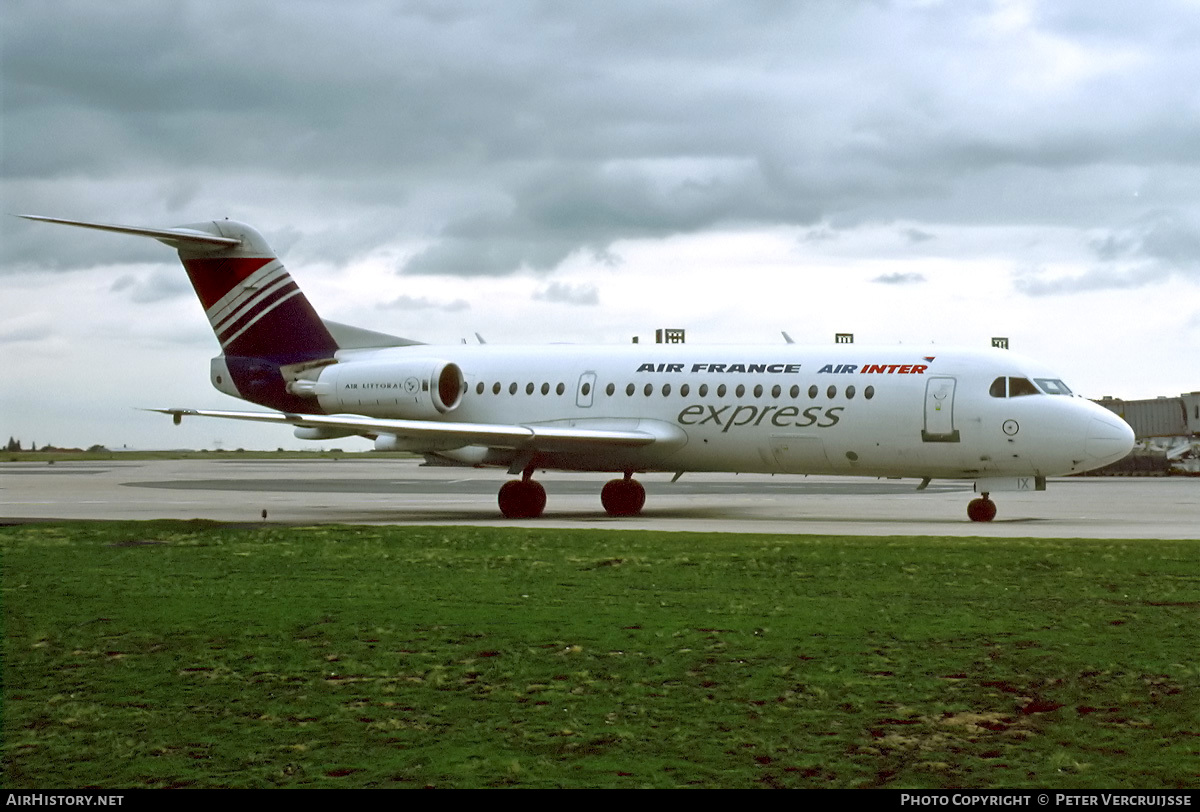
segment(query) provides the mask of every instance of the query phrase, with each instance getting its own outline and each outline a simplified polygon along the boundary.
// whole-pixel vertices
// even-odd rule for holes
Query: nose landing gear
[[[990,522],[995,518],[997,511],[997,507],[995,503],[990,500],[988,493],[982,493],[980,498],[974,499],[970,501],[967,507],[967,514],[971,521],[976,522]]]

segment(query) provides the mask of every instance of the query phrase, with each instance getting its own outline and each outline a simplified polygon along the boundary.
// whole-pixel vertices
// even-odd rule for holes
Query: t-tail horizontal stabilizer
[[[241,240],[234,238],[215,235],[188,228],[180,227],[163,229],[88,222],[33,215],[17,215],[24,219],[79,227],[157,239],[178,249],[185,245],[196,247],[227,248],[239,245]]]

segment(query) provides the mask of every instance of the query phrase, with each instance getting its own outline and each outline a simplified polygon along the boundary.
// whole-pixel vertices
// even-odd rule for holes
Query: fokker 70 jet
[[[1045,489],[1046,477],[1086,472],[1120,459],[1133,448],[1134,433],[1119,417],[1071,391],[1058,374],[1007,350],[860,346],[636,344],[613,346],[433,345],[324,321],[260,234],[245,224],[222,219],[174,228],[130,227],[26,215],[31,219],[154,238],[176,249],[223,351],[211,361],[211,382],[219,391],[274,411],[156,410],[175,416],[201,416],[289,425],[300,438],[320,441],[355,435],[371,439],[379,450],[408,450],[445,464],[505,467],[513,477],[499,489],[499,509],[506,517],[529,518],[542,514],[547,494],[533,474],[546,469],[614,472],[600,494],[603,507],[612,516],[635,515],[645,504],[645,488],[633,477],[644,472],[747,472],[968,480],[979,494],[966,507],[970,520],[989,521],[997,514],[991,492]]]

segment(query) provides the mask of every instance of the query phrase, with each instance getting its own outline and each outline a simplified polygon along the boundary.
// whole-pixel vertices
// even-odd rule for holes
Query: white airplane
[[[621,476],[604,485],[600,500],[610,516],[639,514],[646,492],[633,475],[645,472],[741,472],[901,477],[973,481],[978,495],[966,508],[972,521],[991,521],[997,512],[992,492],[1044,490],[1047,477],[1085,472],[1121,459],[1134,447],[1134,433],[1117,415],[1071,392],[1058,374],[1008,350],[860,346],[634,344],[615,346],[430,345],[322,320],[261,235],[249,226],[226,219],[167,229],[120,226],[25,215],[29,219],[154,238],[176,249],[224,352],[211,360],[211,381],[219,391],[276,411],[154,410],[175,416],[204,416],[290,425],[299,439],[324,440],[356,435],[372,439],[377,449],[420,452],[430,460],[459,466],[505,466],[514,477],[499,489],[499,508],[506,518],[532,518],[543,513],[547,494],[533,474],[546,469],[613,472]]]

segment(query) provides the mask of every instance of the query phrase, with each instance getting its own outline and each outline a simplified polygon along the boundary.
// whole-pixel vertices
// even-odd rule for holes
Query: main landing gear
[[[997,513],[997,508],[995,503],[990,500],[988,493],[982,493],[981,498],[977,498],[970,501],[967,507],[968,516],[972,522],[989,522],[993,520]]]
[[[544,487],[532,479],[533,469],[526,469],[520,480],[508,480],[500,489],[498,496],[499,507],[504,517],[514,519],[538,518],[544,510],[547,498]],[[627,472],[623,479],[615,479],[606,483],[601,492],[601,502],[608,515],[615,517],[635,516],[642,511],[646,497],[645,489],[640,483],[632,479],[632,472]]]
[[[546,504],[546,492],[543,486],[532,479],[532,469],[527,469],[520,480],[508,480],[501,488],[498,495],[498,501],[501,512],[507,518],[536,518],[542,514]]]
[[[601,492],[601,502],[606,512],[611,516],[620,517],[637,515],[643,508],[646,496],[644,487],[638,482],[632,479],[632,472],[627,472],[623,479],[614,479],[606,483]]]

